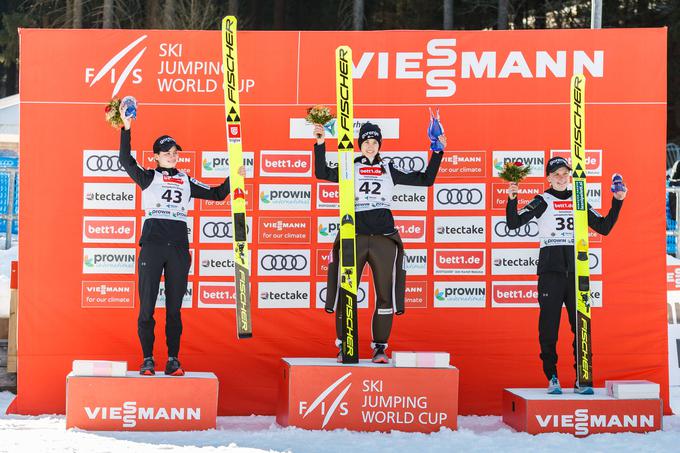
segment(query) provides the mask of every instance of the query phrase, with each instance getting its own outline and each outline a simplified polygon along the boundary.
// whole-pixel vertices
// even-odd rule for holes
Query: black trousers
[[[372,342],[377,343],[387,343],[391,332],[394,312],[395,270],[397,254],[397,244],[390,238],[380,235],[366,235],[358,234],[356,238],[356,271],[359,279],[367,262],[371,266],[376,294],[376,302],[372,320]],[[342,338],[342,309],[338,308],[336,312],[336,330],[337,338]],[[334,251],[333,263],[339,263],[338,251]]]
[[[166,334],[166,340],[169,357],[177,357],[179,352],[182,324],[180,311],[183,297],[186,291],[188,275],[191,264],[191,258],[188,248],[183,246],[151,244],[144,244],[141,248],[138,263],[140,308],[138,320],[138,334],[141,344],[144,358],[152,356],[155,337],[154,333],[155,321],[153,317],[162,274],[165,274]]]
[[[539,275],[538,282],[538,301],[540,306],[539,329],[540,357],[542,361],[544,374],[548,380],[553,375],[557,376],[557,366],[558,357],[556,349],[563,303],[567,310],[569,321],[574,338],[572,344],[574,359],[574,368],[576,368],[576,342],[575,335],[576,321],[575,314],[576,310],[575,301],[575,273],[565,273],[547,272]]]

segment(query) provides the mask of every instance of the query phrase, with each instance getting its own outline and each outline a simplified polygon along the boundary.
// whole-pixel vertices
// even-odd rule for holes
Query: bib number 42
[[[378,182],[373,181],[371,182],[367,181],[363,183],[362,183],[359,188],[358,190],[363,193],[367,195],[372,194],[378,195],[382,192],[380,192],[381,188],[381,184]]]

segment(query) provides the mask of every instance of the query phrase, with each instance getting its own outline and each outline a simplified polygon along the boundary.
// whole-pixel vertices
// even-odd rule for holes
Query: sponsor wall
[[[504,222],[505,184],[495,176],[506,160],[531,164],[532,175],[521,185],[520,206],[545,189],[545,160],[568,149],[568,85],[572,71],[583,71],[587,78],[587,158],[590,202],[605,213],[610,207],[609,179],[613,172],[623,173],[632,190],[615,231],[606,239],[592,233],[591,255],[595,384],[602,385],[605,379],[649,379],[661,383],[665,396],[668,374],[663,249],[662,188],[645,182],[662,178],[664,137],[666,29],[609,29],[494,33],[401,31],[361,33],[295,32],[239,33],[242,115],[252,282],[254,339],[237,341],[235,333],[230,203],[195,200],[189,219],[192,266],[184,302],[181,358],[188,369],[215,372],[220,380],[219,414],[274,413],[280,357],[335,356],[333,318],[322,311],[328,251],[337,232],[338,186],[313,178],[311,126],[304,122],[307,107],[319,103],[334,105],[333,51],[341,42],[354,47],[355,129],[369,118],[383,127],[383,155],[407,171],[420,171],[427,165],[427,107],[439,106],[450,143],[435,185],[430,188],[400,187],[393,193],[396,222],[407,249],[407,314],[396,319],[389,350],[445,350],[460,370],[460,413],[500,413],[502,387],[544,387],[537,340],[536,267],[538,249],[536,223],[509,232]],[[219,33],[121,30],[21,30],[22,119],[19,390],[16,409],[23,414],[64,411],[63,382],[74,358],[127,360],[133,370],[141,359],[136,333],[136,246],[144,219],[140,191],[124,173],[117,162],[118,133],[103,122],[103,106],[112,96],[135,95],[139,101],[139,119],[133,125],[133,150],[141,166],[153,166],[151,146],[155,137],[169,132],[182,146],[180,169],[214,186],[228,174],[221,82]],[[359,291],[361,356],[369,358],[370,324],[374,295],[367,270]],[[573,376],[567,319],[560,332],[560,374],[566,384]],[[163,295],[159,294],[156,359],[165,361]],[[327,129],[329,150],[335,149],[334,124]],[[328,161],[337,162],[337,153],[328,152]]]

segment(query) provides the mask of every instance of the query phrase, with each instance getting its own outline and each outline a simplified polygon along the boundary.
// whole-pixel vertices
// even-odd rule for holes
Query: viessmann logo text
[[[536,421],[541,428],[573,428],[575,436],[587,436],[592,428],[599,432],[606,431],[606,432],[619,431],[614,428],[651,428],[655,427],[655,416],[652,414],[620,414],[591,414],[588,409],[577,409],[571,414],[548,414],[544,415],[538,414],[535,415]]]
[[[100,407],[92,407],[86,406],[83,408],[89,420],[121,420],[121,428],[134,428],[139,421],[146,420],[152,421],[163,420],[182,420],[186,421],[197,420],[201,420],[201,408],[197,407],[138,407],[138,403],[134,401],[125,401],[122,406]]]
[[[399,52],[364,52],[357,55],[358,61],[353,70],[354,78],[362,79],[368,74],[377,74],[378,79],[423,79],[427,82],[426,97],[452,97],[457,91],[456,79],[468,79],[551,78],[564,79],[575,73],[583,73],[590,77],[603,77],[605,52],[601,50],[538,50],[534,52],[516,51],[505,52],[489,51],[459,51],[456,38],[440,38],[429,40],[425,46],[425,53],[422,48]]]

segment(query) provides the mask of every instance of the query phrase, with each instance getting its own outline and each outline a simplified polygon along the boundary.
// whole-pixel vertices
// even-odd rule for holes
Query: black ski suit
[[[355,212],[356,232],[356,272],[360,277],[367,262],[370,266],[373,274],[377,300],[375,306],[372,322],[372,343],[387,345],[391,330],[394,313],[401,315],[405,310],[404,306],[406,273],[403,267],[404,249],[390,209],[382,208],[359,211]],[[434,152],[424,172],[405,173],[391,163],[384,162],[378,153],[372,163],[364,156],[355,159],[355,171],[358,164],[380,170],[389,177],[393,185],[430,186],[434,183],[444,152]],[[342,335],[342,310],[336,310],[339,293],[339,233],[335,240],[329,263],[325,309],[329,313],[336,312],[336,333],[339,340]],[[338,169],[327,166],[325,155],[325,144],[314,144],[315,162],[315,174],[317,178],[338,183]]]
[[[548,381],[553,375],[557,376],[557,364],[558,358],[556,350],[562,306],[564,304],[567,310],[572,333],[575,334],[576,309],[575,298],[574,245],[541,246],[537,268],[538,280],[538,300],[540,308],[538,331],[539,330],[540,357],[542,361],[544,373]],[[541,195],[537,195],[527,206],[517,213],[517,198],[508,200],[506,208],[506,220],[509,229],[519,228],[535,218],[539,220],[549,206]],[[588,213],[588,225],[597,232],[603,235],[609,234],[617,220],[623,201],[612,198],[612,205],[608,214],[604,218],[589,206]],[[557,191],[551,188],[545,192],[560,200],[571,200],[572,194],[571,190]],[[576,341],[574,336],[573,347],[574,358],[576,362]]]
[[[191,265],[187,225],[185,221],[153,218],[148,218],[144,222],[139,243],[141,247],[138,262],[140,309],[138,319],[138,333],[144,357],[151,357],[153,353],[155,320],[153,316],[160,285],[161,275],[165,274],[166,320],[166,339],[169,357],[177,357],[179,353],[182,324],[180,311],[183,298],[187,288],[188,275]],[[122,129],[119,153],[119,162],[128,174],[143,191],[150,187],[157,172],[169,176],[176,176],[179,172],[174,168],[142,169],[131,155],[131,131]],[[224,200],[230,191],[229,177],[219,186],[211,188],[191,178],[189,180],[191,198],[214,200]]]

